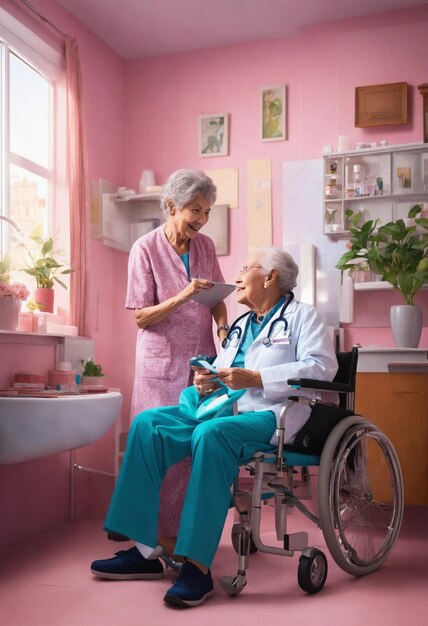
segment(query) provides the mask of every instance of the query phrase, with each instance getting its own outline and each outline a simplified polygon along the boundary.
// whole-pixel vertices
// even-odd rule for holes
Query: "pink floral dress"
[[[200,354],[215,355],[216,351],[212,331],[212,316],[210,308],[189,300],[161,322],[151,327],[138,331],[136,349],[135,374],[131,408],[131,419],[145,409],[177,404],[181,390],[191,383],[190,357]],[[137,309],[155,305],[175,295],[185,287],[189,281],[184,264],[167,239],[162,225],[135,242],[130,253],[128,267],[128,287],[125,308]],[[159,522],[159,534],[176,537],[190,468],[190,457],[172,467],[165,478],[161,494]],[[200,233],[190,244],[190,276],[199,277],[218,282],[224,282],[212,239]]]

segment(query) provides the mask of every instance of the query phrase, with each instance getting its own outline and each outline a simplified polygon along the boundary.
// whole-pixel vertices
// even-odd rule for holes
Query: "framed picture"
[[[261,88],[261,141],[280,141],[286,139],[286,92],[285,85],[277,85],[275,86],[266,86]]]
[[[215,114],[199,116],[199,156],[203,157],[224,156],[228,155],[228,113],[222,113],[220,114]]]

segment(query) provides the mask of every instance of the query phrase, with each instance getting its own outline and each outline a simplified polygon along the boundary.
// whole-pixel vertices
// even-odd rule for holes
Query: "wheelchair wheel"
[[[309,594],[313,594],[321,591],[325,583],[327,576],[328,566],[326,556],[320,550],[313,548],[308,548],[300,555],[298,570],[298,583],[301,589]]]
[[[367,574],[377,569],[389,556],[398,537],[403,515],[403,486],[401,470],[396,452],[388,438],[369,422],[358,416],[351,416],[341,421],[333,430],[324,447],[320,463],[318,489],[318,504],[321,527],[328,548],[335,561],[344,571],[356,576]]]

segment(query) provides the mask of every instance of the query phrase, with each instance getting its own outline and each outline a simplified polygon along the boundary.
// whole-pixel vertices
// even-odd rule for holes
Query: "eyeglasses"
[[[240,275],[245,274],[249,271],[255,269],[262,269],[262,266],[258,265],[252,265],[248,266],[243,266],[239,272]]]

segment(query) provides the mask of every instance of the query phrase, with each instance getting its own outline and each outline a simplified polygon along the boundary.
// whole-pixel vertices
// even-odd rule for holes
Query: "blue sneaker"
[[[190,607],[197,606],[205,602],[213,593],[213,579],[209,570],[207,574],[203,574],[200,569],[190,562],[185,562],[181,569],[178,577],[171,588],[167,592],[164,598],[164,602],[169,605],[174,606]]]
[[[164,572],[162,564],[159,559],[148,559],[144,558],[136,547],[117,552],[113,558],[94,561],[91,565],[91,572],[96,576],[107,579],[121,580],[143,579],[141,580],[158,579],[163,578]]]

